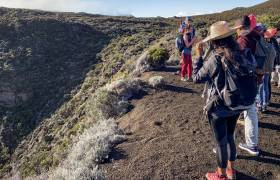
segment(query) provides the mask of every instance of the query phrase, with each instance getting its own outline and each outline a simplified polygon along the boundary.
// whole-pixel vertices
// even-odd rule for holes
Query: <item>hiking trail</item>
[[[160,71],[146,73],[142,75],[141,79],[148,79],[156,75],[163,76],[167,84],[161,88],[149,90],[147,94],[140,99],[133,101],[134,109],[130,112],[118,120],[118,124],[124,131],[127,136],[127,140],[114,148],[110,156],[111,161],[101,165],[101,169],[106,173],[107,179],[204,179],[204,175],[210,170],[214,170],[216,166],[215,154],[212,151],[214,146],[210,129],[208,122],[203,116],[203,107],[206,101],[201,96],[203,89],[203,84],[196,84],[180,81],[180,77],[173,74],[177,68],[167,67]],[[260,157],[252,157],[238,149],[238,157],[237,161],[238,179],[280,179],[280,149],[279,145],[280,139],[280,91],[273,86],[272,102],[268,113],[259,115],[259,137],[261,153]],[[244,125],[238,124],[236,131],[236,143],[244,142]]]

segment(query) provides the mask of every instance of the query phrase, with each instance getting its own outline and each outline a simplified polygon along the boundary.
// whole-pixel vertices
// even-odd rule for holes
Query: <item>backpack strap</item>
[[[225,72],[226,65],[225,67],[225,56],[218,53],[216,53],[215,56],[217,59],[220,59],[222,67],[222,68]],[[223,100],[222,95],[215,83],[215,81],[213,77],[216,77],[214,76],[218,75],[218,71],[212,78],[213,85],[217,92],[219,97],[222,101],[222,98]],[[225,86],[226,84],[226,78],[225,79]],[[226,76],[226,72],[225,75]]]

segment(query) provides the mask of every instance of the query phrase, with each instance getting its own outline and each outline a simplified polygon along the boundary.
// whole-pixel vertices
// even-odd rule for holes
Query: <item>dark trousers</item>
[[[271,86],[271,73],[269,76],[269,82],[268,86],[269,96],[268,94],[269,101],[267,102],[270,102],[272,93]]]
[[[239,115],[240,114],[231,117],[214,119],[210,116],[208,117],[213,134],[216,145],[217,153],[217,159],[218,167],[222,168],[226,168],[227,166],[227,161],[235,161],[236,159],[236,148],[234,136],[234,133]]]

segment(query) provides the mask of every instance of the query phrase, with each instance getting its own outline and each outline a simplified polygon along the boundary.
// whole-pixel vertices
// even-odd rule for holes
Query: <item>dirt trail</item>
[[[202,109],[205,101],[201,97],[203,85],[196,85],[192,83],[181,82],[178,76],[173,75],[171,68],[158,72],[153,72],[144,74],[145,78],[157,75],[163,76],[167,82],[166,86],[162,88],[151,91],[141,99],[133,101],[135,108],[129,113],[117,121],[122,129],[123,128],[128,137],[127,141],[116,146],[112,154],[112,162],[101,165],[101,168],[107,172],[107,179],[117,180],[142,179],[148,180],[151,179],[204,179],[204,174],[210,170],[214,170],[216,166],[215,155],[211,152],[214,145],[212,141],[212,137],[208,123],[202,116]],[[260,115],[260,147],[262,151],[260,157],[251,157],[247,154],[239,150],[238,151],[237,169],[239,170],[238,179],[280,179],[280,91],[275,88],[273,91],[273,102],[269,112],[265,115]],[[238,143],[244,141],[244,127],[238,124],[236,136]]]

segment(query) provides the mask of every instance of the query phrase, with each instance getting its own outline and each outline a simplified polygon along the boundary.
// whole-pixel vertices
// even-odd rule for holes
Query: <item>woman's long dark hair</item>
[[[213,44],[214,49],[219,49],[220,47],[223,51],[222,52],[226,59],[230,60],[234,60],[234,53],[239,52],[240,50],[238,43],[236,41],[233,36],[231,36],[221,39],[212,41],[212,46]]]

